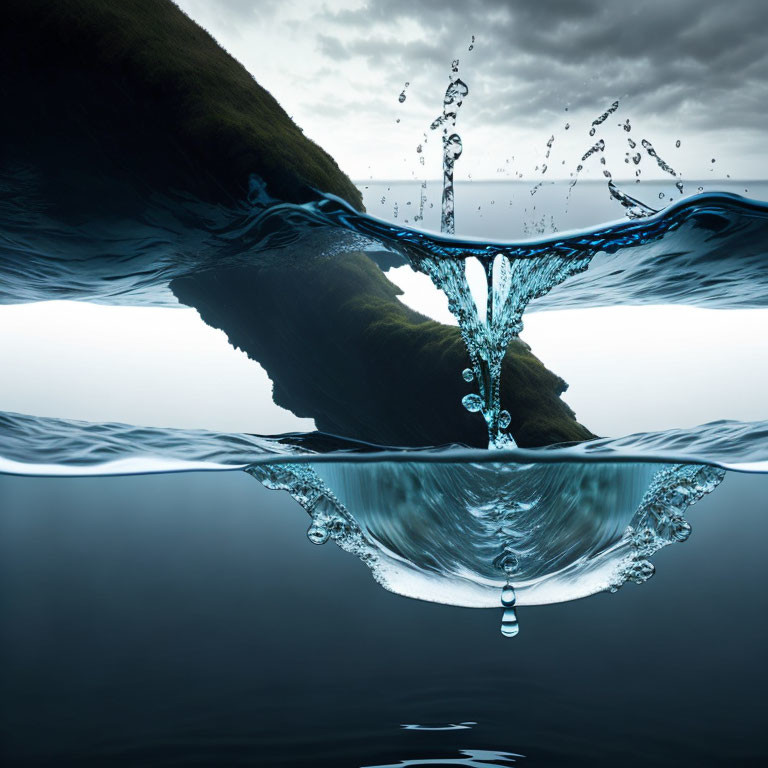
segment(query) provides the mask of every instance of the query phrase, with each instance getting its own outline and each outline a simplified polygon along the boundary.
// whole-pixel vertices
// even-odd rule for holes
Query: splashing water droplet
[[[498,422],[500,429],[507,429],[511,422],[511,415],[507,410],[503,410],[499,413]]]
[[[483,404],[482,398],[476,394],[468,394],[462,398],[462,403],[467,410],[474,413],[481,411]]]
[[[682,181],[678,181],[675,185],[680,193],[683,194],[684,190],[684,185]]]
[[[660,169],[673,176],[677,176],[677,172],[660,157],[648,139],[642,139],[641,143],[649,156],[655,159]]]
[[[603,123],[607,118],[619,108],[619,100],[613,102],[609,108],[602,114],[599,117],[592,121],[592,127],[589,134],[590,136],[594,136],[596,127]]]
[[[501,625],[501,633],[506,637],[515,637],[519,632],[519,626],[515,609],[512,607],[504,608]]]
[[[472,51],[474,47],[475,40],[475,36],[473,34],[471,37],[471,42],[468,48],[468,51]]]
[[[662,192],[661,191],[658,195],[659,199],[663,199],[664,197],[664,193]]]
[[[678,139],[675,144],[676,148],[680,148],[681,146],[681,141]]]
[[[462,378],[467,382],[472,382],[474,379],[474,375],[473,371],[469,368],[465,368],[462,372]]]

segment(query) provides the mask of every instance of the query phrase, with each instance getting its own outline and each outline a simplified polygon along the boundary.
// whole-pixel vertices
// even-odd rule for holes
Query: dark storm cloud
[[[768,1],[736,0],[726,3],[697,0],[649,0],[632,3],[601,0],[387,0],[350,11],[324,10],[322,18],[337,30],[336,45],[323,44],[323,50],[337,60],[361,55],[385,71],[416,71],[424,62],[442,63],[463,50],[465,55],[470,34],[477,36],[475,57],[483,57],[474,82],[495,95],[495,107],[484,107],[484,121],[494,123],[523,122],[546,111],[560,111],[564,102],[587,107],[626,94],[636,114],[683,117],[689,125],[704,128],[733,126],[763,128],[768,94]],[[405,23],[423,31],[423,40],[401,42],[395,31]]]

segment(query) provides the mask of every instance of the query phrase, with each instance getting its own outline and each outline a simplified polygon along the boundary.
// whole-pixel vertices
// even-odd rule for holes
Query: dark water
[[[765,476],[729,473],[722,485],[696,507],[691,541],[657,554],[658,575],[640,588],[629,584],[617,594],[521,610],[525,630],[512,642],[499,635],[497,612],[446,607],[397,597],[377,587],[362,564],[334,547],[312,547],[305,538],[306,516],[286,495],[268,492],[241,472],[84,479],[0,478],[0,675],[2,679],[2,755],[8,765],[135,765],[375,766],[420,759],[439,762],[407,764],[456,765],[462,749],[521,754],[517,764],[536,766],[759,766],[767,761],[764,647],[768,638],[764,590]],[[402,724],[442,726],[470,721],[478,725],[451,731],[403,730]],[[511,765],[511,759],[486,760],[478,764]]]

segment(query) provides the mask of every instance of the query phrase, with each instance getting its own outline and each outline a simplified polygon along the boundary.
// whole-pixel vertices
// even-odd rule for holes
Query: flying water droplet
[[[468,394],[462,398],[462,403],[467,410],[474,413],[481,411],[483,404],[482,398],[476,394]]]
[[[681,144],[681,141],[678,139],[675,144],[676,148],[680,148]]]
[[[471,368],[465,368],[462,372],[462,378],[467,382],[472,382],[474,379],[474,374]]]
[[[613,102],[609,108],[602,114],[599,117],[592,121],[592,127],[590,130],[589,135],[594,137],[595,133],[596,127],[601,124],[613,113],[619,108],[619,100]]]
[[[511,417],[510,413],[506,410],[502,410],[499,414],[498,420],[498,424],[501,429],[507,429],[511,422]]]
[[[474,47],[475,40],[475,36],[473,34],[471,37],[471,42],[468,48],[468,51],[472,51]]]
[[[658,154],[648,139],[642,139],[641,143],[649,156],[655,159],[660,169],[673,176],[677,176],[676,171],[663,160]]]
[[[682,181],[678,181],[675,185],[680,193],[683,194],[684,190],[684,185]]]

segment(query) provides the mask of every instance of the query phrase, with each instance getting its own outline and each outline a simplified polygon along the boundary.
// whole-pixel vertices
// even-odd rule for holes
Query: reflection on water
[[[446,731],[463,730],[468,729],[477,724],[475,721],[466,721],[456,724],[452,724],[440,726],[433,726],[414,724],[404,724],[400,727],[406,730],[435,731]]]
[[[398,768],[402,766],[465,766],[469,768],[497,768],[514,764],[525,755],[507,752],[474,749],[476,750],[460,750],[462,757],[454,758],[433,758],[409,760],[403,760],[399,762],[385,765],[366,766],[363,768]]]

